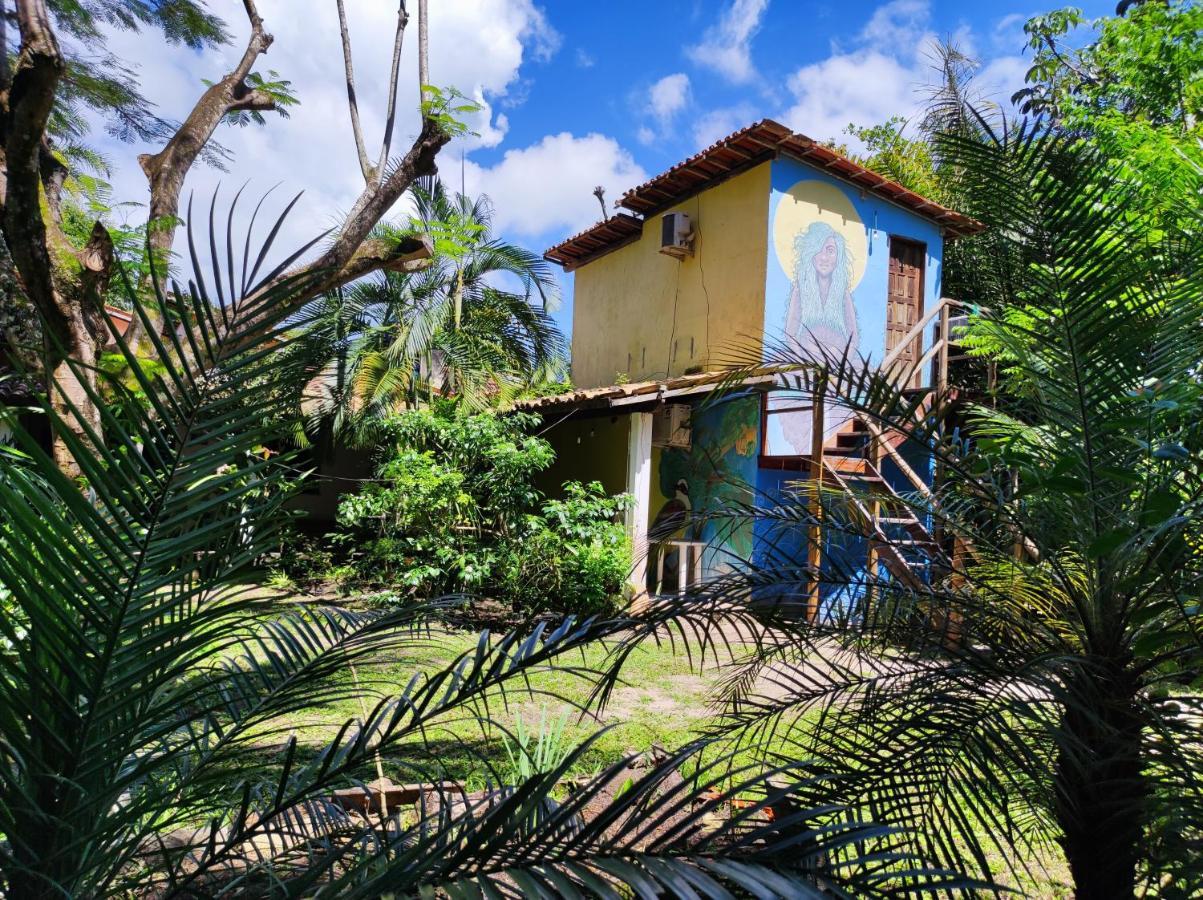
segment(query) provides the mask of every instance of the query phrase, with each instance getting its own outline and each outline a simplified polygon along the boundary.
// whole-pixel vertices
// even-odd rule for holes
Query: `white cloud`
[[[842,134],[847,125],[868,126],[898,115],[910,121],[916,120],[939,73],[932,66],[932,48],[937,37],[930,31],[930,8],[927,0],[894,0],[877,8],[849,48],[836,48],[826,59],[797,68],[786,81],[793,100],[780,115],[785,124],[818,140],[836,138],[849,140]],[[1018,56],[1002,56],[989,60],[975,77],[975,87],[980,96],[1004,102],[1021,83],[1025,62]],[[953,37],[955,43],[971,54],[976,52],[973,32],[962,28]]]
[[[279,197],[306,190],[277,244],[294,245],[337,223],[363,188],[349,123],[336,15],[328,0],[259,0],[259,9],[276,40],[257,68],[274,69],[292,82],[301,102],[287,121],[269,115],[265,127],[221,128],[215,137],[234,154],[230,174],[197,165],[187,179],[184,200],[192,189],[205,201],[219,182],[228,198],[235,186],[249,179],[247,197],[254,197],[280,181]],[[479,136],[445,149],[440,159],[445,170],[457,170],[461,149],[498,145],[506,135],[509,120],[496,107],[522,100],[526,67],[555,53],[561,39],[532,0],[443,0],[431,6],[430,38],[431,80],[439,86],[455,85],[484,106],[468,124]],[[160,34],[113,32],[109,45],[119,58],[140,61],[143,91],[165,117],[183,119],[203,89],[202,78],[216,79],[232,66],[241,52],[247,29],[236,3],[225,9],[234,41],[229,47],[197,53],[163,43]],[[348,4],[360,109],[370,153],[379,146],[387,97],[387,74],[396,19],[396,3],[360,2]],[[417,129],[416,23],[412,15],[401,65],[401,90],[393,152],[404,152]],[[143,200],[147,187],[135,161],[137,153],[158,151],[158,147],[126,145],[107,139],[98,142],[115,165],[114,186],[118,199]]]
[[[750,56],[750,43],[759,28],[769,0],[732,0],[731,6],[726,9],[717,23],[706,31],[701,42],[686,49],[687,55],[698,65],[714,69],[731,81],[738,83],[746,83],[752,80],[755,73]]]
[[[668,125],[676,115],[688,103],[690,94],[690,79],[685,73],[676,73],[664,77],[654,83],[649,90],[648,101],[648,111],[663,127]]]
[[[496,228],[510,236],[542,239],[549,235],[562,236],[581,230],[600,218],[601,210],[593,191],[598,184],[604,188],[608,208],[626,190],[646,180],[647,174],[613,138],[594,133],[579,137],[567,132],[547,136],[531,146],[507,151],[499,162],[489,167],[482,167],[469,160],[466,173],[468,193],[486,193],[493,202]]]
[[[760,118],[755,108],[749,104],[740,104],[735,106],[716,109],[705,113],[694,122],[691,133],[694,149],[700,150],[741,128],[746,126]]]
[[[914,67],[911,60],[902,60],[876,50],[861,50],[852,53],[835,55],[820,62],[802,67],[789,76],[788,87],[794,97],[793,103],[783,114],[785,125],[819,140],[838,137],[849,124],[868,125],[879,123],[894,115],[910,118],[919,110],[921,99],[915,91],[922,73]]]
[[[859,38],[866,45],[876,44],[905,52],[907,48],[917,48],[924,37],[930,16],[930,7],[927,0],[893,0],[876,9],[860,33]]]
[[[575,54],[575,59],[576,65],[580,68],[592,68],[596,63],[595,58],[587,51],[583,48],[577,48]]]
[[[636,136],[638,141],[645,146],[649,146],[655,143],[658,138],[657,132],[653,129],[647,126],[640,126],[637,131]]]

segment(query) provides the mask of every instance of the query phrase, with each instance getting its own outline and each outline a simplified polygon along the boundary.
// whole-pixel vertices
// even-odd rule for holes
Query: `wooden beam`
[[[825,372],[816,378],[813,397],[812,420],[811,476],[813,483],[814,523],[808,528],[808,567],[811,572],[807,610],[808,621],[815,622],[819,616],[821,596],[821,573],[823,561],[823,526],[822,491],[824,472],[825,400],[826,378]]]

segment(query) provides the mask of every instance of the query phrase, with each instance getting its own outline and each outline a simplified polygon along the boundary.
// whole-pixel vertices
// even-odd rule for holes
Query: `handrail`
[[[939,313],[941,309],[956,302],[948,298],[941,298],[910,330],[906,335],[883,360],[880,366],[881,370],[888,370],[902,353],[917,338]]]
[[[889,442],[885,440],[883,432],[872,422],[862,415],[857,415],[870,432],[872,436],[888,454],[905,477],[914,485],[918,492],[929,498],[935,497],[932,490],[905,460],[897,449]]]

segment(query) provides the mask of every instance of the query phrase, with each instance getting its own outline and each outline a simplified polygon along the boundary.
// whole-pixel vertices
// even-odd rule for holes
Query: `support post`
[[[869,525],[869,536],[866,557],[866,616],[873,614],[870,607],[873,600],[878,568],[878,547],[874,537],[879,529],[879,521],[881,514],[881,501],[878,493],[871,493],[867,506],[870,520]],[[877,435],[869,431],[869,439],[866,451],[866,456],[873,471],[872,475],[881,471],[881,445]]]
[[[945,429],[944,402],[948,387],[948,375],[950,340],[950,305],[947,299],[940,299],[939,332],[940,347],[937,358],[936,377],[934,386],[936,407],[941,413],[938,433],[941,446],[946,438]],[[934,475],[933,493],[939,496],[945,476],[943,461],[943,445],[941,451],[937,456]],[[944,547],[944,531],[941,517],[933,504],[934,527],[933,532],[937,545]]]
[[[937,397],[942,397],[948,386],[949,349],[950,341],[949,331],[950,325],[950,314],[949,303],[943,298],[940,302],[939,325],[939,339],[941,343],[937,358],[937,364],[936,391]]]
[[[634,502],[625,512],[625,526],[632,543],[634,562],[630,578],[634,591],[634,600],[636,607],[647,603],[648,528],[650,515],[652,412],[637,412],[630,415],[627,458],[626,492],[632,495]]]
[[[813,395],[812,420],[811,474],[814,506],[813,510],[814,522],[808,529],[808,567],[811,573],[807,611],[807,619],[813,622],[818,618],[820,603],[820,576],[823,560],[822,541],[822,520],[823,516],[821,491],[823,483],[824,461],[826,373],[819,373],[815,378]]]

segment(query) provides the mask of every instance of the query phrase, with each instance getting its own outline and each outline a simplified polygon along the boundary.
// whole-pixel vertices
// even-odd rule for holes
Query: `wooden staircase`
[[[941,559],[939,543],[923,522],[883,476],[879,468],[866,457],[825,458],[823,464],[823,481],[839,487],[848,499],[861,524],[868,529],[870,548],[869,568],[876,562],[882,563],[892,576],[911,587],[921,587],[926,581],[925,577]]]
[[[914,509],[883,476],[883,462],[887,457],[914,493],[925,499],[938,518],[937,498],[931,484],[912,468],[899,450],[907,436],[853,415],[836,434],[824,438],[825,386],[821,380],[816,384],[813,402],[811,473],[823,484],[840,489],[869,537],[866,566],[871,582],[876,579],[879,563],[898,582],[917,589],[956,572],[971,548],[956,545],[949,554]],[[911,346],[938,317],[937,335],[914,366],[901,370],[896,361],[897,350],[885,356],[880,370],[895,373],[899,383],[910,382],[921,368],[931,363],[935,396],[947,396],[950,349],[956,346],[949,333],[950,310],[964,306],[946,297],[922,318],[898,345]],[[809,535],[809,564],[813,571],[820,571],[823,551],[822,512],[819,508]],[[816,617],[819,609],[819,578],[811,587],[810,616]]]

